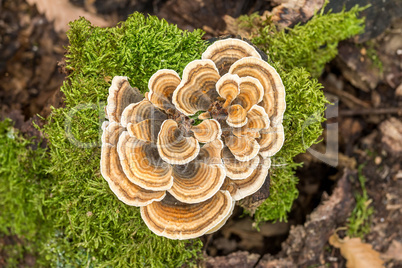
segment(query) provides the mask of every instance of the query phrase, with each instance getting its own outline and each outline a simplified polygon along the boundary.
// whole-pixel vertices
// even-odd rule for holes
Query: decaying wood
[[[314,14],[318,10],[323,6],[324,0],[305,0],[301,1],[293,0],[281,0],[273,2],[257,0],[251,6],[249,1],[217,1],[207,0],[199,1],[169,0],[161,9],[158,15],[165,18],[170,22],[177,24],[181,28],[191,30],[197,28],[201,28],[206,32],[208,37],[213,36],[232,34],[250,38],[250,33],[239,28],[236,19],[241,15],[257,12],[265,11],[262,15],[262,19],[270,17],[279,28],[283,28],[308,21]],[[272,11],[268,11],[273,3],[275,7]]]
[[[340,43],[338,57],[336,58],[336,62],[338,66],[342,71],[343,76],[353,85],[358,88],[366,92],[371,92],[369,91],[374,90],[382,78],[382,74],[374,66],[373,62],[367,57],[364,49],[359,49],[354,43],[345,42],[341,44]]]
[[[402,121],[394,117],[393,117],[389,119],[380,124],[379,128],[382,135],[381,141],[384,146],[387,150],[387,151],[393,155],[402,155]]]
[[[260,189],[255,193],[254,194],[243,199],[238,202],[239,205],[245,209],[251,214],[249,215],[254,215],[255,212],[258,207],[269,197],[270,191],[270,175],[268,175],[264,183]]]
[[[211,268],[216,267],[223,268],[228,267],[226,268],[245,267],[254,267],[254,266],[258,261],[260,257],[260,255],[256,254],[251,254],[248,252],[243,252],[239,251],[228,255],[229,256],[218,257],[212,258],[214,257],[208,257],[204,265],[204,267]]]
[[[352,195],[350,182],[348,178],[352,173],[347,169],[345,169],[342,177],[338,182],[331,196],[315,209],[305,224],[301,226],[292,227],[288,239],[282,245],[282,250],[278,255],[279,258],[283,258],[283,262],[291,263],[296,267],[307,267],[311,265],[319,264],[322,253],[323,254],[324,248],[332,232],[336,229],[338,225],[343,225],[354,206],[354,199]],[[256,267],[277,267],[273,264],[279,259],[271,261],[271,256],[269,255],[263,257]]]
[[[324,0],[288,0],[276,0],[274,4],[280,4],[270,12],[265,12],[263,16],[271,16],[272,21],[276,24],[281,28],[289,27],[298,23],[302,23],[306,22],[313,16],[315,12],[321,9],[324,3]]]

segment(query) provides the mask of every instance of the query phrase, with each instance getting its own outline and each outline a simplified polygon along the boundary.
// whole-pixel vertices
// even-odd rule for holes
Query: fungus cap
[[[172,101],[176,108],[182,113],[188,116],[192,115],[201,110],[207,110],[212,102],[218,95],[216,91],[215,86],[220,77],[218,70],[212,60],[195,60],[191,62],[184,68],[181,82],[173,93]]]
[[[214,119],[209,119],[211,120],[206,120],[202,121],[199,125],[194,126],[190,129],[193,131],[195,137],[199,142],[203,143],[207,143],[217,139],[220,139],[222,132],[220,125],[218,121]]]
[[[121,165],[125,174],[131,182],[146,189],[156,191],[167,190],[171,188],[173,184],[172,167],[167,163],[160,159],[157,148],[153,143],[141,140],[130,136],[127,131],[123,131],[119,139],[117,146],[117,150]]]
[[[198,161],[212,165],[214,164],[217,165],[223,165],[221,153],[222,155],[222,150],[224,149],[222,140],[221,139],[217,139],[213,141],[206,143],[201,149],[196,159]]]
[[[222,190],[228,190],[231,194],[232,198],[236,201],[240,200],[255,193],[261,188],[265,181],[268,174],[271,163],[270,158],[263,159],[263,158],[259,156],[260,162],[258,165],[247,178],[238,180],[234,180],[227,177],[222,187]]]
[[[284,134],[284,129],[282,124],[275,126],[261,131],[261,136],[258,140],[258,142],[260,146],[260,150],[259,152],[261,156],[265,158],[270,157],[274,155],[280,150],[283,145],[285,139]]]
[[[229,106],[228,111],[228,116],[226,120],[226,122],[229,126],[234,127],[241,127],[247,124],[248,120],[247,116],[247,112],[242,106],[238,104],[234,104],[234,105]]]
[[[258,79],[248,76],[240,78],[239,90],[240,92],[239,94],[236,98],[235,103],[237,103],[241,105],[246,111],[248,111],[256,104],[260,103],[263,99],[264,93],[264,89],[262,85]]]
[[[234,99],[239,95],[240,91],[240,79],[238,75],[226,74],[225,74],[217,81],[216,85],[216,89],[218,93],[221,97],[225,99],[225,103],[223,104],[223,108],[227,108]]]
[[[255,139],[248,136],[244,136],[238,137],[234,135],[233,135],[226,137],[225,141],[227,146],[236,159],[240,161],[248,161],[256,157],[259,152],[260,148],[260,146],[256,140]]]
[[[165,69],[161,69],[151,76],[148,83],[149,93],[146,98],[151,102],[157,107],[163,110],[167,110],[173,108],[172,99],[173,92],[177,87],[180,84],[181,80],[179,76],[176,71]]]
[[[186,137],[183,133],[178,127],[177,121],[170,119],[164,121],[159,132],[157,142],[157,147],[160,157],[165,161],[170,164],[178,165],[182,165],[188,163],[196,158],[200,150],[200,146],[198,142],[195,138],[191,137]]]
[[[135,124],[129,123],[127,125],[127,130],[130,136],[141,140],[148,141],[156,141],[161,125],[163,121],[161,120],[159,120],[147,119]]]
[[[102,175],[108,183],[110,188],[118,198],[120,200],[130,206],[144,206],[156,201],[162,200],[165,196],[165,191],[151,191],[140,187],[130,181],[124,173],[118,157],[117,148],[117,143],[119,136],[125,129],[117,122],[110,122],[105,121],[102,126],[103,131],[102,138],[101,161],[101,168],[100,170]]]
[[[138,102],[144,98],[137,88],[131,87],[126,76],[116,76],[112,79],[112,83],[109,89],[109,93],[107,101],[108,105],[106,107],[106,112],[108,117],[110,121],[120,122],[120,119],[123,109],[131,103]]]
[[[260,158],[258,157],[254,157],[253,159],[246,161],[238,161],[226,146],[222,152],[222,156],[226,172],[226,176],[230,178],[231,179],[236,180],[248,178],[252,173],[254,169],[258,166]]]
[[[237,128],[233,130],[233,134],[239,137],[241,136],[248,135],[249,137],[258,138],[260,137],[261,130],[267,129],[270,125],[270,121],[268,116],[263,107],[262,107],[258,105],[254,105],[249,111],[247,114],[248,121],[247,124],[240,128]],[[261,147],[260,150],[261,152]]]
[[[204,234],[226,219],[232,212],[234,203],[229,191],[218,191],[213,197],[203,202],[192,204],[183,203],[177,200],[172,196],[168,194],[162,201],[153,203],[147,206],[141,207],[141,216],[146,224],[155,234],[172,239],[189,239],[198,237]]]
[[[262,58],[255,48],[243,40],[232,38],[227,39],[219,40],[215,42],[210,46],[206,50],[202,55],[202,59],[210,59],[214,62],[217,67],[221,76],[225,75],[228,71],[230,66],[235,62],[242,58],[251,56],[260,59]]]
[[[284,112],[286,108],[285,95],[285,88],[279,75],[273,67],[263,60],[253,57],[245,57],[235,62],[229,69],[230,74],[237,74],[240,78],[250,76],[256,78],[260,82],[264,89],[263,99],[261,105],[267,112],[273,125],[275,126],[282,123]]]
[[[128,105],[122,112],[121,117],[121,124],[125,127],[127,127],[128,123],[136,124],[148,119],[160,121],[163,121],[167,119],[167,115],[162,111],[156,107],[147,99],[143,99],[142,101]]]
[[[175,165],[173,168],[174,183],[172,187],[169,191],[176,199],[184,203],[192,204],[202,202],[209,199],[218,192],[222,185],[226,176],[225,168],[221,165],[209,165],[205,163],[197,161],[193,161],[185,165]]]

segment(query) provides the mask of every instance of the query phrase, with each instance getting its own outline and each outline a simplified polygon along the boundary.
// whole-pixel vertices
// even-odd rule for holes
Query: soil
[[[259,233],[252,225],[252,218],[243,216],[242,208],[237,207],[232,218],[217,234],[203,237],[205,261],[203,267],[346,267],[346,261],[339,250],[329,245],[328,238],[337,228],[347,226],[347,220],[355,206],[355,194],[362,190],[358,180],[358,167],[363,166],[362,173],[367,179],[366,187],[374,212],[371,218],[370,232],[362,238],[380,253],[387,267],[402,267],[402,161],[402,5],[398,0],[390,1],[373,1],[373,8],[366,11],[367,19],[366,32],[358,38],[342,42],[339,46],[339,55],[328,65],[320,78],[327,96],[333,102],[338,102],[339,115],[330,119],[326,124],[337,124],[339,132],[339,163],[335,168],[322,162],[309,153],[298,156],[296,160],[305,164],[296,172],[300,180],[298,187],[300,193],[292,208],[287,222],[267,223],[261,224]],[[13,119],[17,127],[30,136],[40,135],[32,126],[32,120],[38,121],[36,115],[49,116],[51,106],[62,107],[63,97],[59,90],[65,77],[60,65],[68,42],[64,31],[56,31],[52,22],[24,0],[1,0],[0,5],[0,118],[9,117]],[[207,38],[231,32],[227,17],[237,17],[244,14],[272,12],[279,25],[291,25],[308,20],[312,13],[311,6],[318,5],[323,1],[298,1],[297,6],[284,8],[282,0],[229,1],[225,2],[208,0],[191,1],[171,0],[121,0],[117,1],[71,0],[72,4],[97,16],[106,18],[109,22],[122,20],[136,10],[146,13],[155,14],[187,30],[202,28],[207,32]],[[4,266],[7,256],[3,248],[24,242],[15,237],[0,236],[0,266]],[[329,7],[339,11],[345,2],[348,7],[355,3],[362,5],[369,1],[332,1]],[[31,267],[35,262],[34,256],[25,256],[23,267]],[[326,136],[324,132],[324,142],[312,148],[317,151],[325,151]],[[378,17],[386,17],[379,25]],[[382,70],[378,66],[378,61],[382,61]]]

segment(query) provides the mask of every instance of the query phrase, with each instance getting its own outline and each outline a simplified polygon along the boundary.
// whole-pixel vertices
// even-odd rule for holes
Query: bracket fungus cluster
[[[192,61],[184,68],[182,78],[173,70],[159,70],[149,80],[149,92],[143,97],[136,88],[130,86],[126,77],[118,76],[113,78],[106,109],[108,120],[103,123],[101,173],[108,182],[111,189],[120,200],[128,205],[141,207],[141,215],[148,228],[158,235],[173,239],[186,239],[195,238],[207,233],[211,233],[223,226],[233,211],[235,202],[253,194],[261,188],[268,174],[271,162],[269,158],[281,149],[284,139],[282,120],[286,105],[285,100],[285,90],[281,80],[275,69],[267,63],[253,46],[242,40],[236,39],[225,39],[214,42],[203,54],[202,59]]]

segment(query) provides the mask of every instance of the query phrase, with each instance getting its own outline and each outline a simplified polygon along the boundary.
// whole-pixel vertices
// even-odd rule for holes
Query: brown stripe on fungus
[[[237,190],[236,184],[234,184],[233,180],[228,177],[226,177],[223,184],[221,188],[222,191],[227,191],[229,192],[231,196],[235,194]]]
[[[255,139],[247,136],[243,136],[239,137],[232,135],[230,135],[225,137],[225,143],[237,160],[242,161],[248,161],[254,158],[258,153],[260,149],[260,146]]]
[[[264,89],[261,83],[255,78],[248,76],[240,78],[240,86],[239,84],[240,92],[239,94],[236,98],[233,103],[235,104],[239,104],[247,111],[249,111],[254,105],[259,103],[263,100],[264,90]]]
[[[195,159],[199,152],[200,148],[198,141],[192,137],[185,137],[182,131],[178,128],[178,124],[172,119],[169,119],[164,121],[159,132],[157,142],[157,147],[160,157],[165,161],[170,164],[174,164],[179,165],[185,164]]]
[[[218,121],[214,119],[209,119],[211,120],[205,120],[198,125],[197,125],[191,127],[192,132],[193,130],[194,136],[199,142],[203,143],[207,143],[220,138],[222,131],[220,125]]]
[[[101,140],[103,145],[104,144],[108,144],[111,146],[116,146],[120,135],[124,130],[124,128],[119,123],[115,122],[104,121],[102,125],[102,131],[103,129]]]
[[[156,142],[158,134],[160,130],[160,128],[163,122],[162,120],[155,120],[147,119],[136,124],[128,123],[127,128],[127,130],[130,136],[142,140],[147,141],[151,141]]]
[[[181,80],[178,74],[173,70],[163,69],[158,71],[152,75],[148,83],[149,93],[147,97],[149,101],[150,101],[156,106],[161,109],[166,111],[169,109],[174,108],[174,105],[172,103],[172,96],[174,91],[177,87],[180,84]]]
[[[270,169],[271,162],[270,158],[263,159],[259,155],[260,163],[247,178],[239,180],[233,180],[227,177],[221,189],[230,191],[231,194],[234,200],[238,201],[257,192],[263,185],[269,172],[269,167]]]
[[[244,179],[250,176],[255,168],[257,168],[257,167],[259,163],[259,157],[254,157],[253,159],[246,161],[241,161],[237,160],[227,147],[225,147],[222,152],[222,160],[223,160],[226,172],[226,176],[234,180],[237,180]]]
[[[167,119],[167,115],[161,110],[156,108],[149,100],[145,99],[137,103],[133,103],[127,106],[124,110],[122,114],[121,120],[121,124],[125,127],[127,127],[128,123],[136,124],[145,120],[150,119],[158,121],[162,121]]]
[[[215,86],[220,77],[217,69],[211,60],[194,60],[187,65],[183,71],[183,76],[180,84],[173,93],[172,102],[179,111],[188,116],[194,114],[198,111],[202,110],[206,111],[218,95],[216,91]]]
[[[172,171],[172,167],[160,158],[156,147],[154,143],[143,141],[129,136],[128,132],[124,131],[120,136],[119,141],[117,145],[117,149],[121,164],[124,172],[130,181],[143,188],[156,191],[167,190],[171,188],[173,183]]]
[[[195,203],[207,200],[219,190],[224,180],[226,173],[222,162],[221,153],[223,146],[223,142],[219,139],[214,140],[214,141],[206,143],[201,149],[196,159],[185,165],[178,165],[174,166],[173,171],[174,183],[170,192],[174,196],[179,200],[186,203]]]
[[[245,135],[247,135],[254,138],[259,138],[260,136],[260,131],[263,129],[267,129],[270,125],[270,121],[268,116],[264,108],[258,105],[254,105],[249,111],[247,114],[248,121],[246,125],[240,128],[234,128],[233,130],[233,134],[239,137]]]
[[[120,200],[128,205],[135,206],[145,206],[153,202],[162,200],[165,196],[165,191],[152,191],[144,189],[131,182],[124,173],[124,172],[120,163],[117,148],[118,137],[125,129],[119,124],[115,122],[108,123],[106,121],[102,126],[103,131],[102,138],[101,160],[100,169],[102,175],[108,183],[110,188],[118,198]]]
[[[241,77],[250,76],[258,79],[261,83],[264,89],[264,94],[262,103],[260,104],[266,111],[270,118],[271,122],[274,126],[278,124],[282,123],[283,118],[283,114],[286,108],[285,97],[285,90],[284,86],[280,77],[274,68],[266,62],[260,59],[255,58],[251,57],[246,57],[248,58],[243,58],[234,63],[231,67],[229,73],[238,75]]]
[[[221,76],[227,73],[231,65],[235,62],[242,58],[251,56],[260,59],[262,58],[255,48],[244,41],[239,39],[230,38],[226,39],[217,41],[207,48],[207,49],[202,55],[202,59],[210,59],[214,62],[218,69]]]
[[[240,84],[240,80],[239,76],[230,74],[224,74],[218,81],[216,85],[216,89],[218,93],[221,97],[225,99],[225,102],[222,107],[227,108],[240,92],[239,86]]]
[[[282,148],[284,141],[284,129],[282,125],[280,124],[275,127],[271,127],[265,130],[261,130],[261,136],[258,140],[258,142],[260,146],[260,155],[265,158],[270,157],[274,155]]]
[[[224,226],[227,221],[233,213],[233,211],[235,207],[235,202],[236,201],[232,200],[232,206],[231,210],[227,215],[227,216],[220,221],[216,226],[206,232],[205,234],[211,234],[217,231],[222,227]]]
[[[109,89],[109,94],[107,100],[107,104],[106,109],[107,115],[110,121],[120,122],[121,118],[121,115],[123,111],[129,104],[140,101],[144,98],[137,88],[131,87],[126,77],[122,76],[115,76],[112,81],[112,84]]]
[[[196,159],[196,161],[205,163],[209,165],[222,165],[222,159],[221,154],[223,147],[223,143],[219,138],[215,140],[207,143],[203,145]]]
[[[176,199],[182,202],[192,204],[202,202],[210,198],[218,192],[221,187],[226,176],[226,173],[223,165],[209,165],[205,163],[197,161],[193,161],[185,165],[175,165],[173,168],[174,183],[172,187],[169,191]]]
[[[226,121],[227,124],[232,127],[241,127],[247,124],[248,120],[247,116],[247,112],[242,106],[238,104],[234,104],[234,105],[229,106],[228,111],[227,110],[228,114]]]
[[[234,204],[229,192],[225,191],[218,191],[215,195],[206,201],[194,204],[187,204],[179,201],[169,194],[160,202],[155,202],[147,206],[141,208],[141,216],[149,229],[159,236],[163,236],[172,239],[191,239],[201,236],[222,222],[231,213]]]

